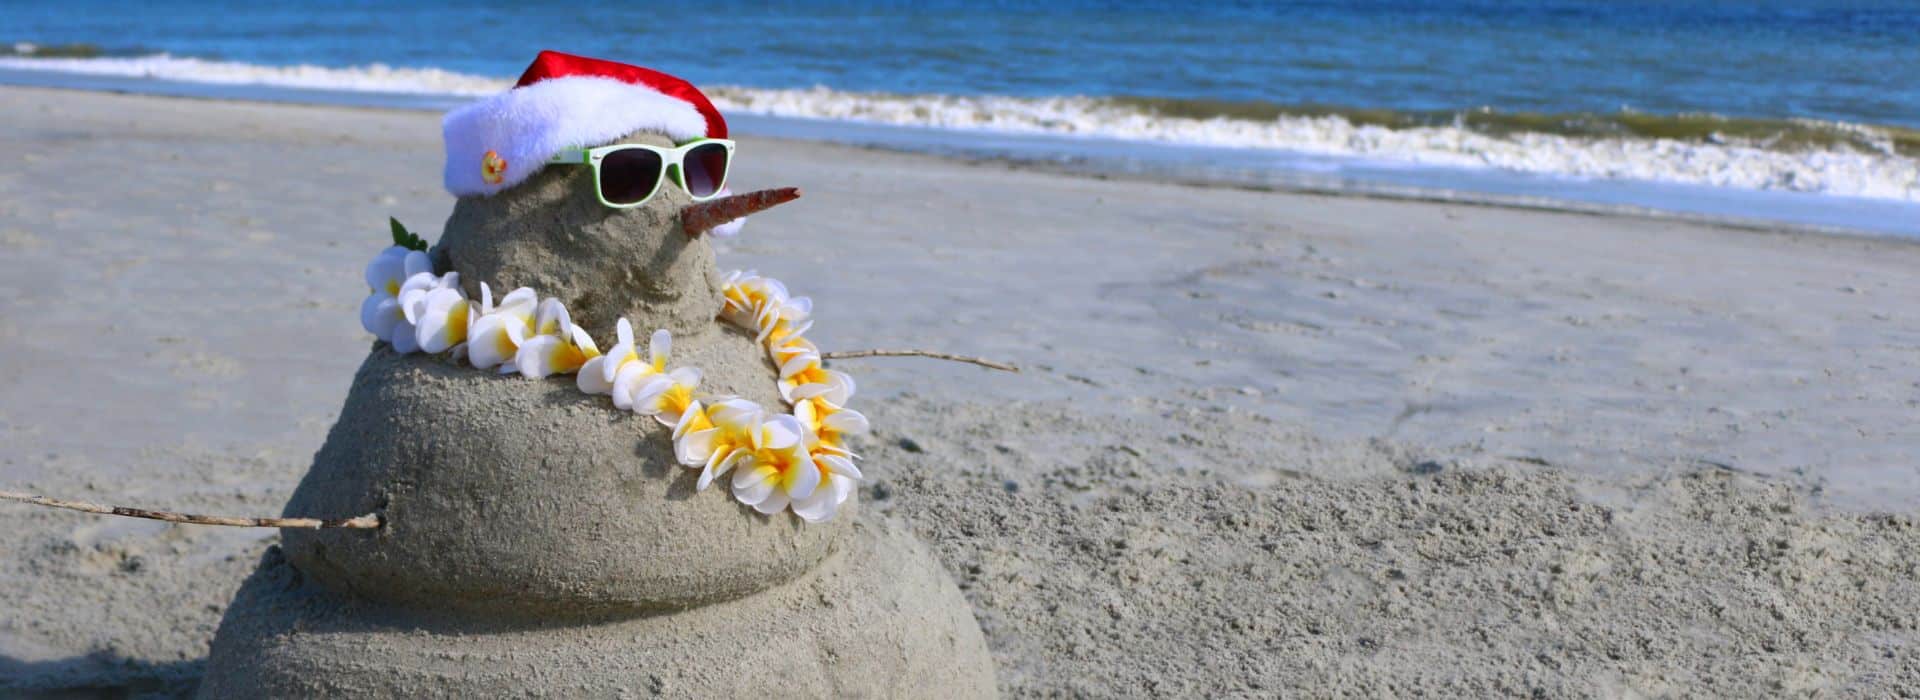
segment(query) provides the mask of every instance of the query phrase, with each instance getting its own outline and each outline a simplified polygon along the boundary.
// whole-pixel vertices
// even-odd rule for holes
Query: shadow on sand
[[[197,688],[206,663],[204,658],[182,661],[156,662],[130,659],[110,652],[100,651],[66,658],[38,661],[26,661],[0,654],[0,697],[21,700],[78,700],[150,698],[192,698]]]

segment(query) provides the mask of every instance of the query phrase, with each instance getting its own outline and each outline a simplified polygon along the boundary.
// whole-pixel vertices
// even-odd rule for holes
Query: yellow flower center
[[[662,395],[660,401],[665,413],[677,415],[685,412],[691,405],[693,398],[692,388],[683,384],[676,383]]]
[[[448,337],[462,340],[466,337],[468,321],[469,302],[463,300],[454,304],[449,308],[447,321]]]
[[[562,343],[555,352],[553,362],[557,369],[564,372],[576,370],[586,363],[587,358],[583,350],[569,343]]]
[[[512,357],[517,349],[517,345],[514,342],[510,334],[503,330],[496,334],[494,340],[495,350],[503,357]]]
[[[801,464],[812,467],[811,460],[806,458],[805,454],[791,448],[777,449],[764,448],[753,452],[751,463],[755,471],[772,475],[770,480],[780,492],[790,492],[799,475]]]
[[[616,374],[630,362],[635,362],[639,360],[637,352],[630,351],[622,357],[616,359],[613,363]]]
[[[803,386],[809,384],[829,382],[829,376],[821,365],[817,361],[809,364],[804,368],[787,379],[795,386]]]

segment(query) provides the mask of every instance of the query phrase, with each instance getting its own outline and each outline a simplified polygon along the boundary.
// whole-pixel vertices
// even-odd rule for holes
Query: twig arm
[[[867,350],[836,351],[822,353],[822,359],[850,359],[868,357],[894,357],[917,356],[972,364],[997,370],[1017,373],[1021,370],[1012,364],[976,357],[924,350],[912,349],[871,349]]]
[[[0,498],[43,506],[99,514],[141,518],[176,523],[225,526],[306,529],[376,529],[382,526],[381,520],[377,513],[342,519],[294,518],[255,518],[203,515],[150,510],[59,499],[17,492],[0,490]]]

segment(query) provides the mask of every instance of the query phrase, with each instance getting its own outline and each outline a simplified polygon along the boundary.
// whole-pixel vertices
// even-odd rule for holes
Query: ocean
[[[543,7],[530,3],[402,3],[341,1],[318,7],[239,2],[76,2],[9,4],[0,21],[0,83],[438,109],[506,87],[538,49],[550,48],[632,62],[680,75],[704,87],[742,131],[1052,164],[1061,168],[1242,185],[1566,206],[1654,210],[1920,236],[1920,3],[1827,0],[1501,1],[1119,3],[1097,2],[745,3],[721,2]]]

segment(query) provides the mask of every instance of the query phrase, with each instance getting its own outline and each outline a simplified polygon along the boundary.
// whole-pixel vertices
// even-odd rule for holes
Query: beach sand
[[[807,197],[757,218],[719,254],[722,268],[755,268],[814,298],[822,348],[921,347],[1016,361],[1021,375],[911,358],[846,361],[871,420],[861,518],[900,518],[931,546],[974,604],[1009,695],[1646,694],[1882,696],[1920,686],[1920,430],[1912,419],[1920,386],[1920,247],[1900,241],[1740,229],[1670,220],[1117,181],[750,135],[742,139],[735,190],[793,184]],[[318,447],[370,342],[358,325],[362,264],[385,243],[388,214],[433,238],[453,203],[440,188],[440,142],[434,114],[0,88],[0,487],[119,504],[225,514],[276,515]],[[265,530],[177,526],[0,504],[0,693],[190,693],[227,599],[278,535]]]

